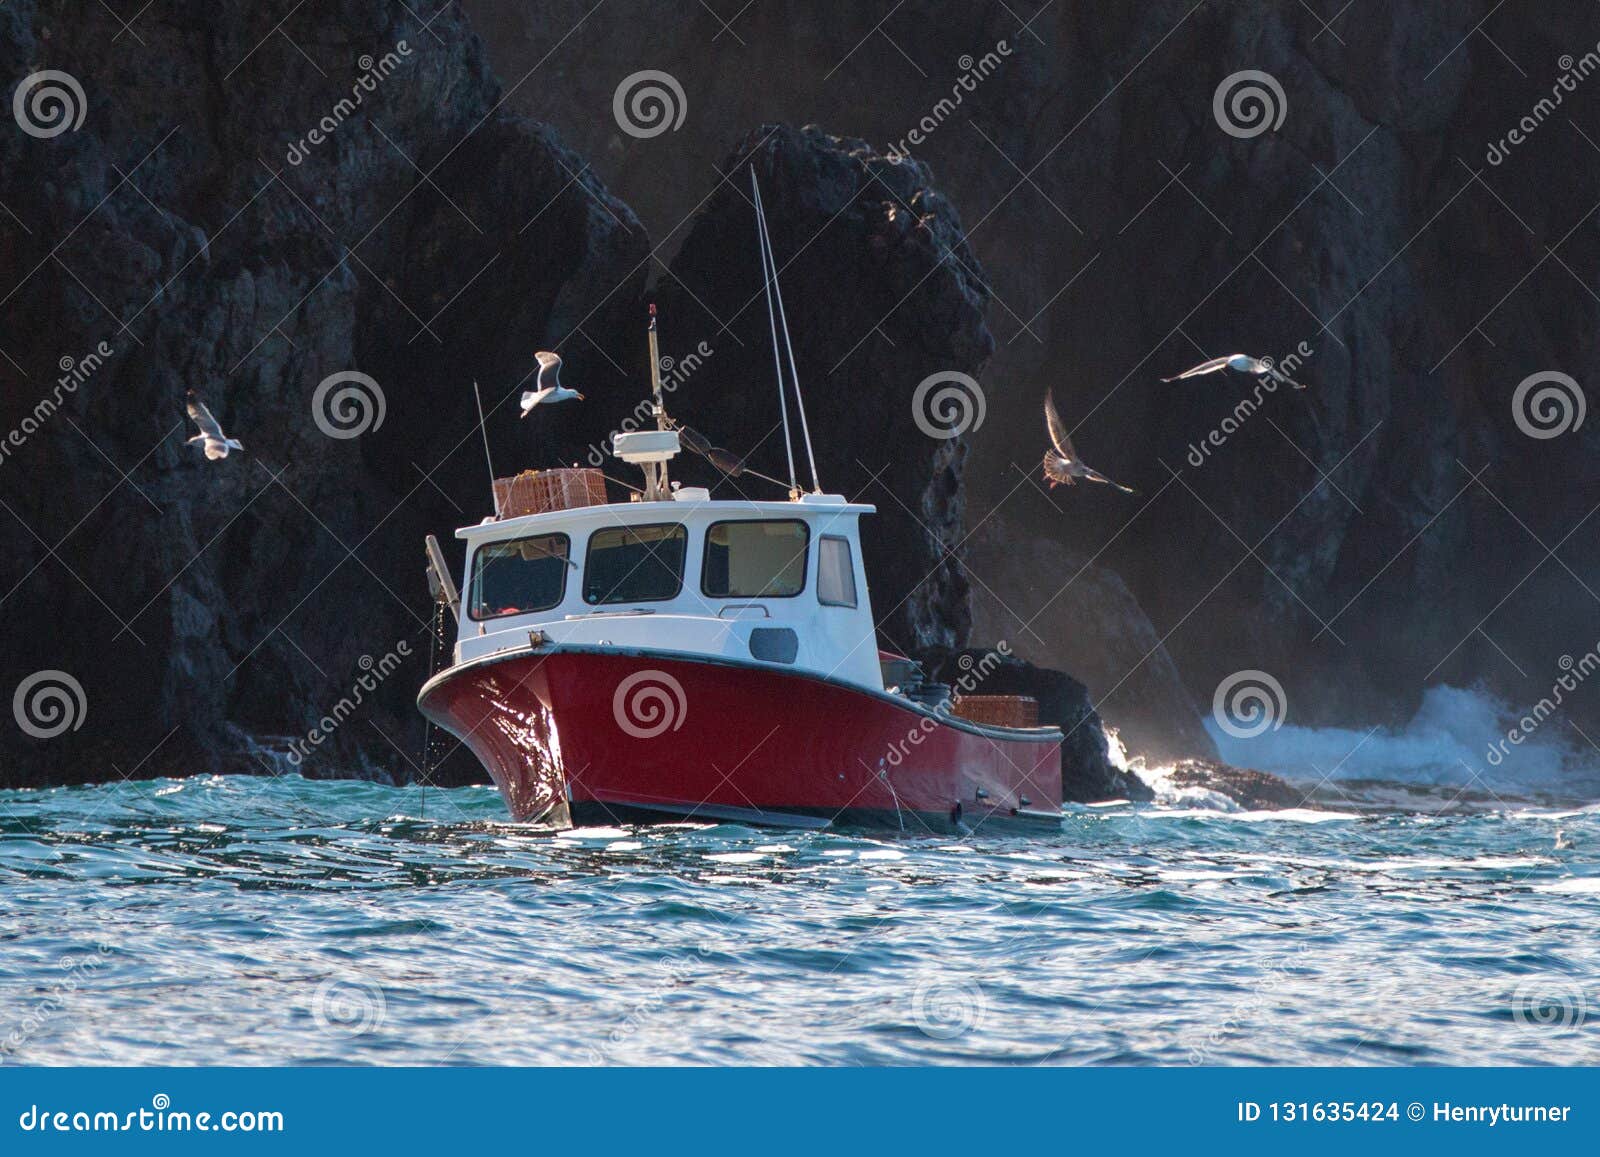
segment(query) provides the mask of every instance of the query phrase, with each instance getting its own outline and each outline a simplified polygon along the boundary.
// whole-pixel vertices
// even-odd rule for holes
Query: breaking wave
[[[1439,686],[1428,689],[1414,717],[1402,728],[1297,727],[1289,724],[1250,738],[1235,738],[1208,718],[1206,724],[1225,763],[1272,772],[1296,783],[1372,781],[1590,800],[1600,799],[1600,753],[1567,718],[1552,715],[1526,735],[1518,730],[1522,712],[1480,689]],[[1507,742],[1512,731],[1519,732],[1519,742]]]

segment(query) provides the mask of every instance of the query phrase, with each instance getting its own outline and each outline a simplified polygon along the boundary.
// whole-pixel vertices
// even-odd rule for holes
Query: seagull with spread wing
[[[1303,389],[1307,387],[1278,373],[1271,359],[1253,357],[1242,354],[1234,354],[1208,360],[1172,377],[1161,378],[1162,382],[1172,382],[1220,372],[1225,370],[1256,377],[1275,376],[1297,389]]]
[[[1058,484],[1073,485],[1079,479],[1091,482],[1107,484],[1129,494],[1138,492],[1108,478],[1089,467],[1079,459],[1067,430],[1054,405],[1053,392],[1047,392],[1044,409],[1053,450],[1045,453],[1043,461],[1044,474],[1052,489]]]
[[[526,417],[533,408],[541,404],[552,404],[572,400],[584,400],[584,395],[580,392],[561,386],[559,382],[559,372],[563,363],[559,355],[548,351],[538,351],[535,356],[540,368],[537,379],[537,389],[523,392],[521,399],[521,417]]]
[[[187,440],[190,444],[203,442],[205,455],[208,460],[225,459],[231,450],[244,450],[242,443],[226,435],[217,420],[194,390],[188,390],[186,396],[186,408],[188,415],[197,425],[200,432]]]

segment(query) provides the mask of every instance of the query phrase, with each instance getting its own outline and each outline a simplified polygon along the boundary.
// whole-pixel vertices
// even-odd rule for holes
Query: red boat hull
[[[1058,824],[1061,801],[1060,734],[1055,728],[1016,729],[979,726],[833,680],[751,664],[602,650],[556,649],[482,661],[445,671],[425,685],[418,702],[425,715],[466,743],[493,777],[515,819],[562,825],[692,819],[812,827],[830,824],[886,826],[915,834]]]

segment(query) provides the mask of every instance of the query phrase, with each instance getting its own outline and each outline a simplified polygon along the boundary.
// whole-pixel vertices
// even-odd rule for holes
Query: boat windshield
[[[688,532],[682,524],[659,524],[643,526],[604,528],[590,535],[584,577],[583,596],[585,601],[593,606],[667,600],[676,597],[681,589]]]
[[[798,595],[805,587],[809,532],[805,523],[798,520],[747,521],[714,522],[707,532],[701,590],[708,596],[757,598],[790,597]]]
[[[473,619],[480,620],[550,609],[559,604],[564,596],[570,546],[568,537],[563,534],[549,534],[499,542],[486,543],[476,551],[471,587],[470,614]]]

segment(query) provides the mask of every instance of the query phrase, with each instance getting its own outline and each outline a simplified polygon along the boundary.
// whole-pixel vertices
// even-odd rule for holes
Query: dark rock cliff
[[[0,72],[18,103],[0,141],[0,400],[0,517],[1,687],[56,669],[82,683],[92,724],[43,744],[0,728],[0,774],[77,776],[253,766],[240,737],[303,732],[404,641],[413,652],[321,753],[331,765],[403,770],[418,738],[410,700],[424,661],[417,539],[487,512],[470,381],[498,408],[523,382],[535,347],[557,347],[597,401],[532,428],[491,420],[497,464],[580,458],[628,413],[642,369],[642,302],[647,279],[661,279],[663,352],[713,351],[675,393],[673,407],[770,473],[783,474],[741,161],[762,171],[825,483],[878,503],[874,593],[896,647],[985,645],[1001,634],[1033,662],[1074,671],[1136,752],[1209,755],[1195,712],[1227,672],[1261,666],[1285,683],[1296,722],[1404,719],[1427,684],[1486,684],[1514,703],[1547,691],[1560,662],[1600,638],[1597,427],[1536,439],[1513,408],[1517,385],[1540,371],[1595,380],[1600,246],[1593,195],[1600,82],[1567,75],[1600,41],[1600,17],[1584,6],[1395,3],[1379,17],[1264,2],[963,6],[763,3],[732,13],[634,0],[468,1],[487,51],[455,2],[422,16],[376,0],[259,8],[192,1],[144,8],[15,0],[0,7]],[[1155,378],[1220,352],[1286,355],[1304,342],[1306,391],[1277,390],[1240,421],[1237,379],[1162,385]],[[1050,387],[1088,461],[1143,493],[1038,487],[1039,399]],[[611,108],[619,83],[645,68],[670,72],[687,97],[681,128],[645,138],[623,131]],[[987,415],[958,440],[921,435],[908,403],[930,373],[977,376]],[[1220,82],[1247,69],[1273,77],[1284,119],[1254,136],[1227,132],[1212,103]],[[82,123],[61,133],[23,130],[19,84],[46,69],[80,82]],[[312,404],[330,374],[367,374],[384,400],[357,438],[329,436]],[[212,464],[181,443],[183,389],[198,387],[248,451]],[[1600,718],[1591,686],[1574,696],[1574,719]],[[910,163],[884,160],[917,127]],[[1048,575],[1081,576],[1055,598]]]
[[[105,5],[13,2],[0,9],[0,71],[8,90],[41,68],[70,73],[86,98],[77,130],[36,136],[9,119],[0,133],[0,295],[0,427],[17,432],[0,467],[0,606],[6,624],[0,678],[8,694],[34,671],[63,670],[83,687],[84,726],[44,742],[0,728],[0,777],[15,782],[261,768],[244,737],[302,734],[344,699],[363,704],[306,766],[405,775],[420,735],[412,700],[428,659],[419,539],[486,513],[484,469],[474,424],[471,379],[483,379],[488,406],[510,397],[538,346],[561,346],[576,373],[599,383],[613,373],[597,350],[642,288],[645,232],[548,129],[512,113],[460,8],[447,5],[425,26],[402,6],[367,0],[322,4],[287,21],[273,8],[200,2],[150,7],[125,30]],[[215,463],[185,444],[184,390],[195,387],[247,450]],[[503,462],[529,456],[527,429],[492,423]],[[318,387],[331,374],[355,371],[370,377],[344,405]]]

